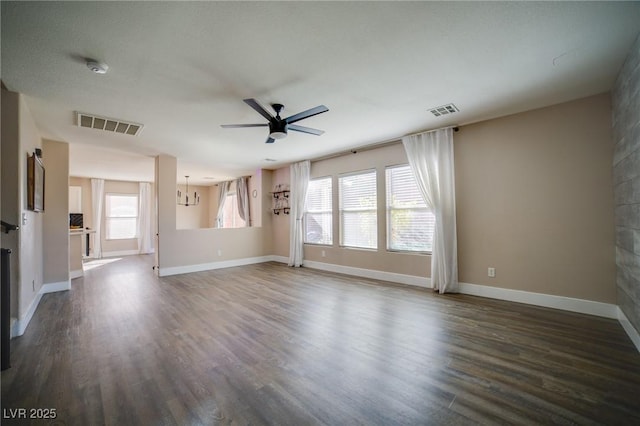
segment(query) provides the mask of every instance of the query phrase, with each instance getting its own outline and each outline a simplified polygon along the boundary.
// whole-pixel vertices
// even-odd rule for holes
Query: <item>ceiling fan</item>
[[[273,143],[277,139],[282,139],[286,137],[289,129],[290,130],[321,136],[325,131],[293,124],[299,121],[328,111],[327,107],[322,105],[312,108],[285,118],[280,118],[280,112],[284,109],[284,105],[275,103],[271,105],[276,114],[275,117],[263,107],[256,99],[250,98],[243,101],[268,120],[268,123],[256,124],[229,124],[221,125],[221,127],[226,128],[265,127],[269,126],[269,136],[265,143]]]

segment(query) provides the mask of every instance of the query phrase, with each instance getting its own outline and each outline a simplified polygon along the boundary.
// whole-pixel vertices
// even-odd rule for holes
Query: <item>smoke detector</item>
[[[106,74],[109,68],[109,67],[106,63],[100,62],[96,60],[87,58],[86,61],[86,66],[92,71],[97,74]]]

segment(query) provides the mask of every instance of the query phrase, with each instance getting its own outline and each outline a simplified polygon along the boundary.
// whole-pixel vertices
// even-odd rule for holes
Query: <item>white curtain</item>
[[[223,228],[223,218],[224,206],[231,182],[227,181],[225,182],[220,182],[218,185],[219,189],[218,204],[218,208],[216,220],[216,228]]]
[[[310,170],[310,162],[308,160],[301,162],[290,165],[290,178],[291,182],[290,189],[290,253],[288,265],[297,267],[302,266],[303,260],[303,221],[305,202],[309,184]]]
[[[245,221],[245,226],[250,226],[249,198],[248,193],[248,186],[247,177],[241,177],[236,180],[236,193],[237,201],[238,213],[241,219]]]
[[[433,241],[431,264],[431,279],[433,288],[441,293],[458,291],[457,241],[456,226],[453,132],[452,128],[447,128],[405,137],[402,140],[409,162],[410,166],[427,205],[433,212],[436,220]]]
[[[102,232],[102,217],[103,211],[104,189],[104,179],[91,179],[92,195],[92,211],[93,213],[92,217],[93,229],[95,230],[93,248],[93,257],[97,259],[102,258],[102,250],[101,246]]]
[[[139,182],[139,201],[138,224],[138,248],[140,254],[147,254],[152,252],[152,241],[151,234],[152,236],[151,223],[151,184],[147,182]]]

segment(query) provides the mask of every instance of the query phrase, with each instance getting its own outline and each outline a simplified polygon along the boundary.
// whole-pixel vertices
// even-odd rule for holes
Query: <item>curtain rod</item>
[[[243,177],[250,179],[254,176],[252,175],[247,175],[243,176],[240,176],[236,178],[234,178],[230,180],[217,182],[209,186],[218,186],[220,182],[221,183],[226,182],[231,182]]]
[[[374,149],[381,148],[388,146],[391,146],[402,142],[401,141],[402,137],[396,138],[359,147],[348,150],[326,155],[312,160],[310,161],[314,162],[321,161],[329,159],[338,157],[349,154],[355,154],[358,152],[362,152]],[[459,126],[449,126],[445,127],[436,129],[429,131],[442,130],[452,128],[454,132],[459,132]],[[429,132],[428,130],[424,132],[416,133],[413,135],[417,134]]]

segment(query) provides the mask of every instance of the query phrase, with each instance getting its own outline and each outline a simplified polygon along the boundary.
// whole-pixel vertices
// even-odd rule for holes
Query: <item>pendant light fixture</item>
[[[189,176],[185,175],[186,185],[186,190],[184,194],[185,196],[185,202],[182,201],[182,196],[183,194],[178,188],[177,193],[177,204],[184,206],[198,206],[200,198],[195,190],[193,194],[193,198],[191,202],[189,200],[189,187],[188,180]]]

